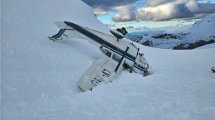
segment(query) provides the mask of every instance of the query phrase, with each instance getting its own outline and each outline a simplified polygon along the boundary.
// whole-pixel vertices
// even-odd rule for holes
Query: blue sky
[[[173,27],[192,24],[196,21],[211,14],[215,13],[215,0],[82,0],[86,3],[92,7],[99,20],[108,26],[112,29],[120,28],[125,26],[128,32],[139,32],[150,31],[167,30]]]

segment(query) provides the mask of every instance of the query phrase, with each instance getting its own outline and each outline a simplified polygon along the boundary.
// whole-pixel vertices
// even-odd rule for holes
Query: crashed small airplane
[[[111,82],[120,75],[124,68],[125,69],[129,70],[131,72],[133,71],[140,74],[144,75],[144,76],[148,74],[148,71],[149,65],[147,61],[144,57],[142,53],[139,53],[139,48],[137,48],[134,44],[129,42],[122,39],[127,32],[124,28],[120,30],[121,29],[117,29],[117,31],[110,30],[110,32],[114,35],[109,35],[89,28],[78,25],[77,24],[65,21],[64,22],[60,21],[61,22],[55,22],[55,25],[59,27],[60,31],[55,35],[51,37],[48,38],[56,42],[63,42],[71,38],[77,38],[87,40],[91,43],[97,46],[99,49],[104,55],[103,57],[95,61],[88,69],[80,79],[77,83],[77,85],[81,90],[82,91],[92,90],[92,89],[100,84],[105,83]]]

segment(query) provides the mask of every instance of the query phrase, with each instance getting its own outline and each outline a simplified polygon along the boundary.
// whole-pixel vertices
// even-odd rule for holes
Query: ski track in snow
[[[76,83],[93,62],[101,57],[102,55],[98,48],[84,40],[72,39],[63,43],[56,43],[51,41],[46,37],[56,33],[58,28],[52,23],[59,20],[66,20],[96,29],[107,33],[109,29],[96,19],[91,9],[81,1],[77,0],[70,1],[66,0],[63,3],[56,0],[51,1],[29,1],[31,0],[20,1],[2,0],[2,7],[1,66],[1,114],[3,120],[80,120],[84,119],[89,120],[144,120],[215,120],[215,75],[210,69],[215,63],[215,48],[210,46],[203,49],[187,50],[177,51],[146,47],[136,44],[144,54],[150,65],[152,74],[145,77],[139,74],[123,71],[121,75],[111,83],[101,85],[93,89],[93,91],[81,92],[76,85]],[[63,6],[68,6],[63,9],[58,8],[59,3]],[[51,5],[53,7],[46,8]],[[79,13],[75,12],[79,9]]]

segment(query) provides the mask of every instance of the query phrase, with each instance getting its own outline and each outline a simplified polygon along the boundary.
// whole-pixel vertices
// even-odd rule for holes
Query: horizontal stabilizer
[[[58,28],[63,29],[73,29],[73,28],[67,25],[62,21],[56,21],[58,22],[54,22],[54,23]]]

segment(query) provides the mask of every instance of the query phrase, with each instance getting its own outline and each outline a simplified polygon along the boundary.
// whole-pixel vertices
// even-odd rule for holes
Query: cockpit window
[[[113,53],[113,55],[112,59],[118,62],[120,61],[121,57]]]
[[[111,52],[107,50],[102,48],[103,53],[105,54],[109,57],[111,57]]]

